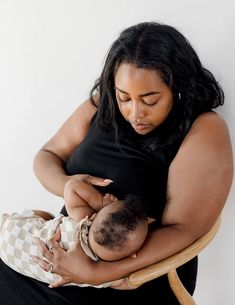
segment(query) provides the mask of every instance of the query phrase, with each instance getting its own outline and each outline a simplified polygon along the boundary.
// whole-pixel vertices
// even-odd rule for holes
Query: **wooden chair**
[[[134,287],[138,287],[144,283],[166,274],[167,274],[170,286],[180,304],[183,305],[196,305],[196,304],[193,298],[184,287],[177,274],[176,268],[177,268],[190,260],[199,254],[209,243],[213,239],[217,232],[219,228],[220,224],[220,217],[219,217],[209,232],[184,249],[172,256],[130,274],[128,278],[129,284]]]

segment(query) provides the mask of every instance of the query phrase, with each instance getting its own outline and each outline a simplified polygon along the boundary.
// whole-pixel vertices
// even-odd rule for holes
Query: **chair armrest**
[[[136,287],[141,285],[144,283],[154,279],[170,272],[170,271],[175,269],[189,261],[200,253],[209,243],[213,239],[216,234],[218,230],[220,225],[221,217],[219,217],[213,226],[210,231],[187,247],[175,254],[169,257],[158,262],[143,268],[132,273],[128,276],[128,281],[131,286]]]

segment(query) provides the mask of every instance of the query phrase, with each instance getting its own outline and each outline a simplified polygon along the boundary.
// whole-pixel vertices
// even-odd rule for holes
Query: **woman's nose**
[[[131,106],[131,121],[136,122],[144,116],[143,110],[141,106],[138,102],[133,102]]]

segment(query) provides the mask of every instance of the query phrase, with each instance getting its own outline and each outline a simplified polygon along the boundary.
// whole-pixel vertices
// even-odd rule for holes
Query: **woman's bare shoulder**
[[[78,106],[74,113],[73,113],[71,117],[79,118],[81,120],[90,123],[91,119],[97,110],[97,108],[92,102],[90,99],[85,100],[82,104]]]
[[[194,232],[197,236],[206,231],[210,225],[214,222],[223,208],[231,186],[233,174],[233,161],[230,137],[227,125],[224,119],[218,114],[212,112],[200,115],[195,121],[180,147],[179,150],[171,164],[168,177],[168,206],[166,216],[171,219],[171,223],[177,217],[185,223],[188,218],[189,222],[189,228],[191,220],[201,224]]]
[[[63,124],[52,138],[44,145],[43,149],[51,152],[55,154],[63,160],[66,160],[71,153],[74,149],[74,148],[80,144],[86,135],[89,129],[92,118],[98,109],[93,105],[90,99],[88,99],[79,106],[70,116]]]
[[[182,143],[173,163],[179,163],[181,166],[188,161],[191,163],[198,163],[198,165],[205,166],[209,165],[215,168],[219,166],[226,166],[232,170],[232,149],[230,136],[228,127],[226,121],[218,114],[214,112],[209,112],[201,115],[195,120],[191,128]]]
[[[228,127],[226,122],[222,116],[215,112],[208,112],[200,115],[194,122],[190,130],[186,139],[196,134],[201,136],[205,135],[206,136],[210,135],[210,137],[218,137],[218,135],[228,137],[229,135]]]
[[[204,151],[213,152],[214,157],[215,156],[221,152],[222,154],[231,153],[231,143],[229,131],[228,127],[226,122],[222,116],[214,112],[206,112],[208,113],[201,114],[194,122],[188,133],[183,141],[178,153],[179,156],[182,153],[187,152],[187,150],[191,150],[191,154],[195,155],[201,151],[202,152]]]
[[[202,124],[209,125],[213,124],[218,125],[218,126],[227,128],[227,124],[225,120],[221,115],[216,112],[208,112],[201,114],[195,121],[193,125],[194,126],[200,125]]]

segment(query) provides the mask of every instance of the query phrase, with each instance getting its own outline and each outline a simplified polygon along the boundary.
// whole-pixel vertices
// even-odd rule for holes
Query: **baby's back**
[[[70,248],[74,242],[78,239],[79,223],[74,221],[71,219],[60,214],[52,220],[46,221],[41,217],[33,214],[33,211],[31,215],[19,214],[3,215],[1,219],[0,234],[0,257],[7,265],[16,271],[41,281],[49,283],[59,278],[58,275],[52,274],[43,270],[31,259],[30,255],[41,257],[40,250],[36,240],[36,237],[40,238],[46,245],[59,226],[61,230],[61,246],[66,250]]]

